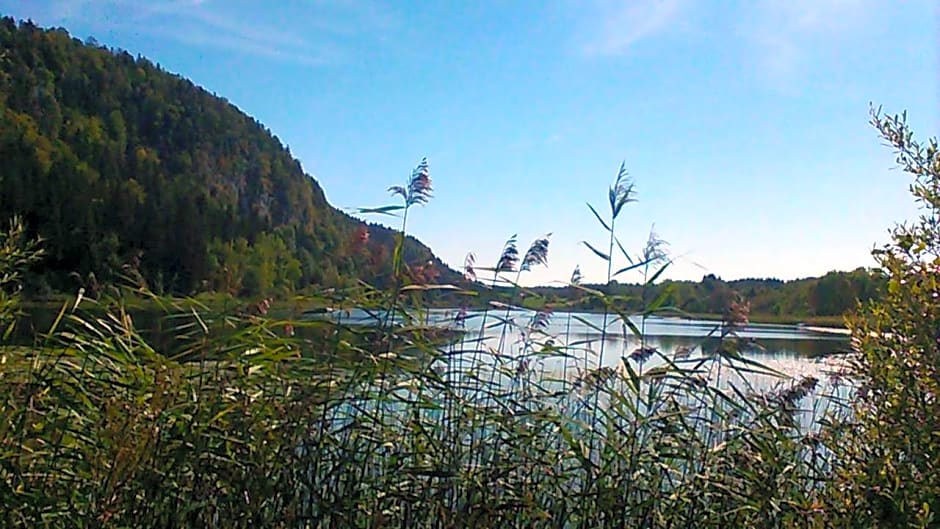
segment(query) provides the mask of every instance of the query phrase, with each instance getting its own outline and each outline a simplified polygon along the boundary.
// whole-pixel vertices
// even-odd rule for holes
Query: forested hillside
[[[47,255],[33,284],[41,291],[70,290],[92,275],[97,283],[113,280],[128,264],[138,268],[153,290],[184,294],[209,290],[241,295],[262,295],[291,292],[311,285],[338,286],[360,279],[380,287],[389,281],[395,233],[381,226],[363,223],[329,206],[322,190],[271,132],[230,103],[140,57],[73,39],[64,29],[48,30],[4,17],[0,31],[0,222],[15,214],[23,215],[30,230],[44,238]],[[404,254],[406,264],[425,265],[430,260],[441,281],[458,281],[461,277],[438,260],[423,244],[409,238]]]

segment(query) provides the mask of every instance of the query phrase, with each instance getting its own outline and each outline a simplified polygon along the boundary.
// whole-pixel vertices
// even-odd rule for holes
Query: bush
[[[914,140],[904,115],[887,117],[873,109],[872,122],[886,142],[895,149],[900,167],[914,178],[910,190],[921,208],[921,214],[915,222],[897,226],[892,233],[892,242],[873,253],[888,280],[885,300],[872,302],[850,321],[856,355],[851,364],[853,374],[859,385],[852,406],[854,420],[833,429],[830,434],[839,462],[829,490],[830,507],[835,515],[858,526],[929,527],[939,522],[936,513],[940,508],[940,335],[940,154],[935,138],[923,145]]]

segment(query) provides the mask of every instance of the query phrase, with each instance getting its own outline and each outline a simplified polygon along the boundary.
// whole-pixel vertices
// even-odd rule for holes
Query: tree
[[[855,353],[850,370],[858,386],[854,395],[852,420],[829,431],[829,441],[837,457],[836,478],[830,488],[833,493],[829,510],[854,522],[852,526],[929,527],[940,521],[936,514],[940,509],[940,149],[935,138],[924,144],[915,141],[903,115],[887,117],[873,109],[872,122],[886,142],[895,149],[899,166],[914,178],[910,188],[922,212],[916,221],[895,227],[891,242],[873,253],[888,283],[884,300],[871,302],[850,322]]]

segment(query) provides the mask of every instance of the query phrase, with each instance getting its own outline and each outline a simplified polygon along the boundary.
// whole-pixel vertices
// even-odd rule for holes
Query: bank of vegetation
[[[31,345],[9,344],[30,280],[54,282],[42,269],[72,262],[52,246],[59,240],[37,241],[35,223],[72,212],[50,209],[12,222],[0,238],[0,521],[4,527],[869,527],[934,527],[940,507],[940,416],[937,330],[940,326],[940,228],[940,152],[935,141],[916,143],[901,116],[886,117],[875,111],[871,122],[894,149],[925,215],[894,230],[891,243],[875,252],[884,294],[863,304],[850,319],[851,347],[827,379],[785,377],[747,357],[738,332],[749,319],[750,305],[741,293],[728,297],[721,322],[693,351],[660,351],[645,339],[642,318],[670,311],[669,291],[656,281],[670,258],[653,238],[633,256],[617,238],[618,225],[635,194],[623,166],[595,210],[606,243],[595,252],[612,280],[616,270],[632,265],[642,276],[639,311],[624,310],[637,296],[594,288],[572,277],[570,287],[602,313],[601,338],[627,331],[640,345],[622,352],[605,339],[590,343],[546,330],[550,311],[530,310],[528,319],[512,318],[501,304],[464,323],[465,335],[443,341],[423,324],[425,294],[438,291],[471,298],[479,294],[416,272],[408,260],[407,218],[431,199],[431,168],[422,161],[395,193],[401,228],[390,237],[388,280],[380,286],[354,283],[307,291],[310,305],[373,310],[377,319],[368,327],[338,318],[280,319],[262,302],[232,311],[164,297],[151,289],[161,267],[128,260],[94,294],[80,289],[59,307],[56,317]],[[516,286],[523,275],[549,260],[549,240],[539,238],[527,247],[510,240],[491,262],[470,262],[464,272],[482,284],[503,284],[514,306],[537,295]],[[60,33],[6,26],[6,36],[41,60],[46,40],[68,47],[79,46]],[[162,338],[155,342],[126,308],[140,298],[164,309]],[[5,107],[4,115],[24,128],[4,128],[5,141],[43,141],[23,113]],[[754,372],[779,378],[769,388],[748,383]],[[185,290],[197,276],[180,276],[163,285]],[[3,175],[4,194],[23,190]],[[88,57],[104,59],[111,52],[91,50]],[[100,265],[90,261],[82,274]]]

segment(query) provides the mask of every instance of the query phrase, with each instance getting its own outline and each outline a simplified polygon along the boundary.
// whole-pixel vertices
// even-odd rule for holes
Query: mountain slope
[[[51,289],[67,289],[74,285],[70,273],[93,274],[100,280],[115,277],[126,263],[133,263],[155,288],[178,293],[213,290],[249,295],[291,291],[311,284],[335,286],[361,279],[382,287],[389,279],[394,233],[381,226],[363,223],[329,206],[322,190],[271,132],[231,104],[137,56],[84,44],[60,29],[47,30],[5,17],[0,26],[0,217],[23,214],[30,228],[46,239],[43,279]],[[459,281],[461,276],[444,265],[422,244],[410,238],[404,252],[406,263],[433,263],[441,282]]]

